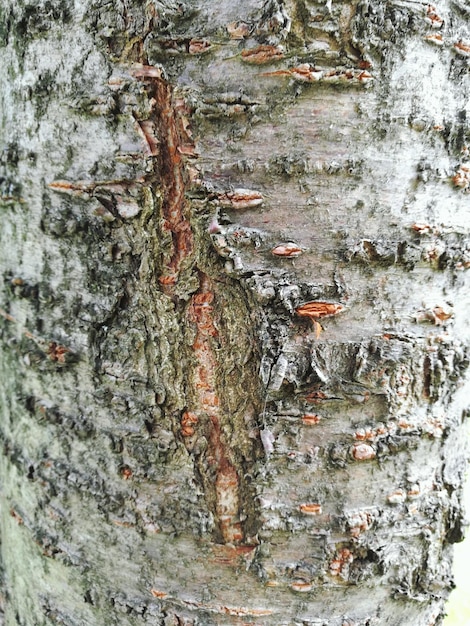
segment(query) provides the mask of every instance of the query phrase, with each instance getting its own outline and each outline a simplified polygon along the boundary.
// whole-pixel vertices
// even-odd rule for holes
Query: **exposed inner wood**
[[[221,432],[221,427],[223,406],[217,392],[216,374],[218,365],[216,351],[218,332],[214,324],[214,293],[210,278],[200,271],[200,287],[197,293],[193,295],[188,312],[188,320],[196,326],[196,334],[193,346],[196,363],[193,373],[193,381],[196,405],[190,408],[197,417],[201,430],[205,431],[208,447],[206,451],[206,461],[211,471],[202,479],[210,502],[212,501],[223,541],[227,543],[238,543],[244,539],[239,516],[239,493],[240,483],[238,473],[229,457],[229,453]],[[215,472],[215,482],[209,475]]]
[[[178,120],[175,110],[172,85],[159,76],[158,69],[150,66],[144,66],[142,70],[136,73],[137,77],[145,80],[151,105],[151,114],[148,120],[137,120],[146,140],[150,154],[156,156],[161,188],[163,197],[162,204],[162,217],[164,221],[163,228],[171,232],[173,241],[173,250],[171,258],[166,264],[163,272],[159,279],[165,292],[170,293],[173,285],[177,282],[182,262],[190,256],[193,250],[193,236],[190,224],[186,216],[188,208],[185,197],[186,172],[181,151],[181,143],[178,130]]]
[[[244,537],[240,520],[240,482],[237,470],[232,462],[221,431],[223,401],[218,397],[216,373],[219,366],[215,346],[217,342],[218,332],[214,323],[214,290],[210,277],[198,269],[194,262],[193,271],[198,274],[199,290],[192,296],[185,321],[195,326],[196,334],[192,347],[195,359],[192,381],[193,388],[190,392],[194,403],[183,416],[181,422],[181,433],[185,438],[203,434],[208,443],[203,462],[199,463],[199,474],[206,494],[206,498],[218,523],[218,540],[227,543],[241,543]],[[171,85],[159,76],[157,68],[145,66],[136,76],[145,79],[151,106],[151,119],[138,122],[152,155],[156,155],[160,177],[159,184],[163,194],[162,213],[165,228],[172,233],[173,251],[159,279],[163,292],[174,298],[174,286],[178,280],[182,264],[189,260],[194,250],[194,237],[189,219],[190,208],[185,196],[187,178],[186,167],[182,155],[185,150],[181,137],[185,132],[184,124],[177,114]]]

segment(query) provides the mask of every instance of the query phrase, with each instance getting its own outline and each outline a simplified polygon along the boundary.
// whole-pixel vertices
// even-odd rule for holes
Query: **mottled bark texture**
[[[80,625],[430,626],[441,622],[451,584],[451,544],[462,539],[461,483],[465,465],[466,370],[468,365],[470,239],[468,235],[470,6],[466,0],[450,0],[434,6],[419,1],[207,0],[2,0],[0,8],[1,110],[1,516],[3,609],[5,626]]]

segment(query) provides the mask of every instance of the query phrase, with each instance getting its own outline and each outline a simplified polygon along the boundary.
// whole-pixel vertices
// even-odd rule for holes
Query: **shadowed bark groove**
[[[145,81],[150,105],[150,117],[144,120],[136,119],[148,144],[149,153],[156,158],[156,170],[162,195],[162,211],[163,229],[171,232],[173,244],[170,259],[164,263],[163,273],[158,280],[163,286],[166,293],[172,293],[172,286],[178,281],[181,265],[191,255],[193,248],[193,239],[190,223],[186,216],[189,209],[185,196],[187,176],[182,157],[183,147],[188,147],[188,143],[184,146],[180,135],[185,135],[187,142],[189,138],[183,126],[181,116],[177,116],[172,87],[161,75],[161,70],[155,67],[143,66],[133,71],[136,77]]]
[[[196,326],[196,336],[192,347],[195,355],[195,366],[193,376],[193,391],[195,403],[191,410],[199,424],[198,429],[206,433],[207,446],[206,455],[207,468],[204,472],[203,465],[199,465],[202,481],[216,517],[223,540],[229,543],[238,543],[244,539],[240,521],[240,482],[238,473],[229,458],[227,448],[222,439],[221,424],[223,405],[223,394],[218,391],[216,377],[218,363],[215,350],[212,346],[218,335],[213,318],[213,307],[214,293],[209,277],[200,271],[200,288],[191,298],[187,319]],[[185,422],[190,421],[186,414]]]
[[[186,199],[186,191],[190,182],[190,176],[182,154],[194,155],[195,147],[188,130],[190,120],[183,116],[184,101],[175,102],[171,85],[163,79],[159,67],[141,66],[134,69],[135,78],[145,81],[151,115],[145,120],[137,119],[151,156],[155,157],[158,178],[154,190],[156,195],[161,194],[161,215],[164,230],[170,231],[172,236],[172,251],[169,259],[164,259],[162,273],[158,279],[164,293],[173,299],[179,322],[183,328],[189,324],[195,326],[195,338],[189,358],[193,372],[188,374],[188,409],[181,418],[181,432],[187,448],[191,453],[199,448],[197,440],[201,438],[207,443],[207,448],[197,455],[197,472],[205,491],[207,501],[217,525],[217,540],[237,545],[245,538],[241,520],[248,516],[242,509],[242,501],[247,498],[247,492],[242,498],[240,473],[242,468],[236,469],[233,456],[222,432],[227,410],[224,396],[231,393],[231,388],[223,388],[217,380],[217,372],[221,366],[219,360],[224,353],[217,344],[219,335],[214,314],[214,288],[212,279],[197,267],[197,263],[202,254],[194,245],[195,240],[207,249],[207,233],[194,237],[191,224],[197,229],[202,227],[192,212],[191,202]],[[184,265],[188,271],[188,281],[195,277],[199,287],[191,297],[186,313],[182,313],[187,295],[182,298],[175,294],[175,286],[180,279],[180,271]],[[219,316],[223,311],[223,307],[219,307]]]

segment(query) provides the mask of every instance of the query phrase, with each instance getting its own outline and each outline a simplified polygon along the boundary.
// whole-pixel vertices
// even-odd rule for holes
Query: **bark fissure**
[[[179,280],[183,267],[187,266],[190,277],[197,278],[198,290],[191,296],[189,305],[181,320],[183,326],[192,326],[195,336],[190,357],[194,365],[187,392],[188,408],[181,418],[181,434],[188,450],[192,453],[195,446],[192,440],[195,435],[205,440],[207,446],[203,454],[196,454],[198,473],[205,492],[206,499],[217,524],[217,540],[227,543],[241,543],[245,538],[240,518],[242,503],[240,495],[241,483],[231,450],[222,432],[226,420],[223,393],[219,391],[218,374],[222,352],[218,343],[219,338],[214,311],[215,292],[212,278],[198,267],[200,251],[194,248],[197,240],[204,247],[204,237],[197,236],[198,223],[186,198],[189,175],[182,155],[194,147],[187,133],[182,116],[178,114],[178,104],[174,99],[172,86],[160,76],[158,67],[144,66],[134,71],[135,77],[145,80],[152,113],[147,120],[138,120],[150,152],[157,157],[159,179],[154,190],[162,192],[161,211],[163,228],[171,232],[173,249],[169,259],[163,262],[162,272],[158,279],[163,292],[173,299],[178,316],[185,307],[185,300],[177,295],[174,288]]]
[[[172,293],[172,286],[177,283],[182,264],[191,256],[193,249],[193,235],[190,223],[185,214],[188,210],[185,194],[187,177],[182,156],[182,143],[180,139],[181,130],[184,130],[176,114],[172,86],[161,76],[158,68],[146,66],[134,71],[136,77],[145,80],[151,107],[151,116],[145,120],[137,120],[147,141],[150,153],[156,156],[157,168],[160,178],[159,182],[162,192],[162,209],[163,229],[171,232],[173,249],[169,260],[165,262],[159,281],[165,293]]]
[[[202,470],[202,480],[216,516],[223,541],[229,543],[237,543],[243,540],[243,533],[239,518],[240,500],[239,496],[240,482],[237,470],[229,457],[229,453],[221,431],[223,420],[223,405],[217,389],[217,375],[218,361],[214,344],[217,340],[219,334],[214,322],[214,291],[209,276],[200,271],[200,289],[192,296],[188,312],[188,320],[196,327],[196,335],[192,347],[195,358],[195,365],[193,373],[194,405],[190,407],[190,413],[200,425],[200,431],[205,432],[207,442],[206,461],[209,472]],[[183,421],[188,421],[188,414],[184,414]],[[213,481],[211,474],[216,477]]]

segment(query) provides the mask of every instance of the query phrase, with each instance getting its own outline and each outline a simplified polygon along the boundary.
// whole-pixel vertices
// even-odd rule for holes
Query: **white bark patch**
[[[121,202],[117,204],[117,209],[120,216],[125,219],[130,219],[136,217],[142,211],[142,207],[136,203],[126,202]]]

